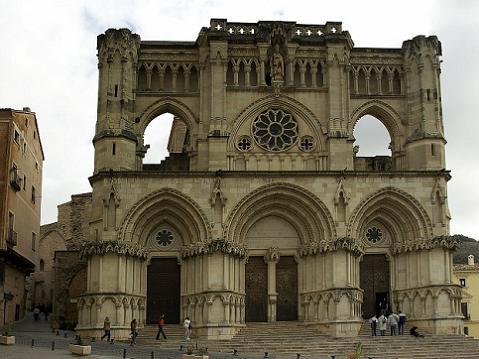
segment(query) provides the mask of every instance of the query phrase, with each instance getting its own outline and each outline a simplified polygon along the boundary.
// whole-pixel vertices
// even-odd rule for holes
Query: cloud
[[[446,147],[447,167],[452,170],[453,178],[449,185],[448,197],[453,218],[451,232],[460,233],[479,238],[479,193],[476,189],[475,180],[479,175],[476,142],[479,124],[475,107],[479,93],[479,49],[477,45],[479,1],[403,1],[398,5],[378,0],[370,1],[305,1],[297,3],[288,0],[268,1],[208,1],[194,0],[96,1],[92,0],[74,1],[3,1],[0,16],[0,41],[2,48],[0,59],[0,106],[18,108],[29,105],[37,114],[45,152],[42,223],[56,221],[56,205],[69,200],[70,194],[91,191],[88,180],[93,168],[93,148],[91,141],[95,129],[97,98],[96,36],[109,27],[130,27],[145,40],[195,40],[201,28],[208,25],[211,17],[227,18],[232,21],[285,20],[303,23],[323,23],[329,20],[343,22],[343,28],[350,32],[356,47],[400,47],[403,41],[419,34],[438,34],[443,46],[442,93],[444,120],[448,142]]]

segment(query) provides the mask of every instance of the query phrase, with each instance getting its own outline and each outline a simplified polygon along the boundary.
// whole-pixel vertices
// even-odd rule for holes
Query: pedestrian
[[[36,306],[33,311],[34,320],[37,321],[38,321],[40,313],[40,310],[38,306]]]
[[[388,305],[387,301],[385,297],[383,297],[379,304],[380,314],[386,316],[387,314],[388,309]]]
[[[108,317],[105,317],[103,329],[104,329],[104,334],[101,338],[102,342],[104,338],[107,337],[108,342],[111,342],[111,334],[110,325],[110,321]]]
[[[415,326],[410,329],[410,335],[411,335],[417,338],[419,337],[424,338],[424,335],[420,334],[417,330],[418,328]]]
[[[131,332],[131,341],[130,346],[136,345],[136,339],[138,335],[137,327],[137,323],[136,319],[133,319],[130,324]]]
[[[380,334],[381,336],[385,336],[386,331],[387,327],[387,321],[386,317],[382,314],[381,315],[378,319]]]
[[[407,316],[403,313],[400,310],[399,312],[399,333],[400,335],[404,335],[404,330],[405,324],[407,320]]]
[[[398,324],[399,318],[397,314],[393,312],[389,315],[389,316],[387,320],[389,325],[390,325],[390,330],[391,336],[393,336],[397,335]]]
[[[377,331],[376,333],[378,319],[377,318],[375,314],[374,314],[372,318],[371,318],[369,322],[370,322],[371,328],[371,335],[373,336],[377,336]]]
[[[185,340],[190,340],[191,326],[191,320],[188,318],[190,317],[186,317],[184,321],[184,332]]]
[[[167,339],[167,338],[164,331],[164,327],[165,321],[164,316],[165,318],[164,314],[161,314],[158,324],[158,332],[156,336],[156,340],[159,340],[160,334],[160,332],[165,340]]]

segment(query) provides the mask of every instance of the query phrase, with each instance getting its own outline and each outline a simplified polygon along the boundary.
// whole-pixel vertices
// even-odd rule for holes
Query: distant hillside
[[[457,238],[460,242],[460,245],[458,249],[454,254],[453,259],[454,264],[467,264],[467,256],[471,254],[475,256],[475,262],[479,264],[479,242],[472,238],[462,235],[458,234],[451,237]]]

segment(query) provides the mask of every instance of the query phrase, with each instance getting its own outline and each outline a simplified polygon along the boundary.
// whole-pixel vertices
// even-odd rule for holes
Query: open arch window
[[[370,115],[366,115],[361,117],[355,127],[353,135],[355,141],[354,144],[354,164],[355,170],[365,170],[386,171],[391,170],[393,165],[392,161],[391,146],[391,137],[386,127],[375,117]]]
[[[170,113],[165,113],[154,119],[147,127],[144,136],[144,144],[143,148],[144,158],[144,169],[149,169],[170,171],[187,170],[189,166],[188,161],[188,157],[186,151],[188,143],[188,127],[185,122],[181,118]]]
[[[40,272],[43,272],[45,269],[45,264],[43,259],[40,259],[39,268]]]

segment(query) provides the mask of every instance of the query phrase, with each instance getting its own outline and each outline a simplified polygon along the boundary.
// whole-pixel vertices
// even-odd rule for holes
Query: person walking
[[[190,340],[191,326],[191,319],[190,321],[189,317],[186,317],[184,321],[184,332],[185,340]]]
[[[383,297],[379,304],[380,314],[386,316],[387,314],[388,309],[388,305],[387,301],[385,297]]]
[[[371,336],[377,336],[377,332],[376,332],[378,320],[376,316],[377,315],[372,315],[374,316],[370,319],[371,331]]]
[[[137,323],[136,319],[133,319],[130,324],[131,332],[131,336],[132,340],[131,341],[130,346],[132,346],[136,345],[136,339],[138,335],[137,327]]]
[[[405,324],[407,320],[407,316],[403,313],[400,310],[399,313],[399,332],[400,335],[404,335],[404,330]]]
[[[107,341],[110,342],[111,342],[111,337],[110,322],[109,317],[105,317],[103,329],[104,329],[104,334],[101,338],[102,342],[104,338],[107,337]]]
[[[386,317],[382,314],[381,315],[378,319],[380,334],[381,336],[385,336],[386,331],[387,327],[387,321]]]
[[[390,327],[391,336],[393,336],[397,335],[398,323],[399,318],[397,314],[393,312],[389,315],[389,316],[387,320]]]
[[[164,316],[165,318],[164,314],[161,314],[158,324],[158,332],[156,336],[156,340],[159,340],[160,334],[160,332],[165,340],[167,339],[167,338],[164,331],[164,327],[165,321]]]

